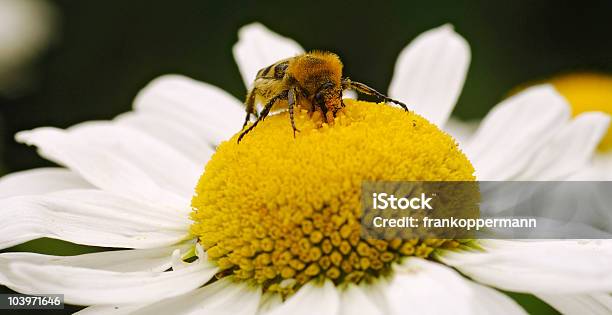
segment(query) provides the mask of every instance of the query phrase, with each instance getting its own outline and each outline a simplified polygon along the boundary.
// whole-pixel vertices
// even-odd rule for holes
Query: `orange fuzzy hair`
[[[334,83],[339,84],[341,79],[343,65],[338,56],[334,53],[318,51],[314,51],[295,57],[296,59],[289,65],[288,72],[299,82],[308,84],[310,80],[324,76],[333,81]]]

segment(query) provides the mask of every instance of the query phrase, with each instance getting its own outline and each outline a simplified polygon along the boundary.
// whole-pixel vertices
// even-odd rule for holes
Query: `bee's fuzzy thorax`
[[[288,72],[295,80],[304,84],[307,85],[312,82],[320,81],[322,76],[327,80],[331,80],[336,84],[340,84],[343,65],[338,56],[334,53],[318,51],[313,51],[300,56],[299,56],[289,65]]]

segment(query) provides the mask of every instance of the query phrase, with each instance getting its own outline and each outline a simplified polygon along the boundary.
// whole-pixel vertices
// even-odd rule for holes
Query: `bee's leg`
[[[328,123],[327,115],[328,109],[325,103],[326,102],[319,102],[318,104],[321,109],[323,115],[322,115],[325,122]]]
[[[245,120],[243,124],[242,129],[244,129],[250,120],[250,116],[255,112],[255,101],[256,91],[255,87],[248,92],[245,104],[246,106],[246,115]]]
[[[247,111],[246,114],[245,120],[241,129],[244,129],[246,125],[247,125],[250,120],[251,113]]]
[[[271,98],[267,104],[265,106],[260,115],[253,125],[252,125],[241,133],[237,141],[239,143],[246,134],[250,132],[253,128],[255,128],[258,123],[266,118],[274,104],[278,101],[282,99],[286,99],[288,95],[288,90],[286,90],[282,92]]]
[[[315,104],[321,109],[322,115],[323,118],[326,123],[328,122],[327,117],[328,108],[325,103],[322,92],[318,92],[313,99],[313,104]]]
[[[345,106],[344,102],[343,101],[343,94],[341,89],[340,94],[340,100],[341,108],[344,108]],[[335,109],[334,110],[334,116],[335,116],[338,110],[337,108]]]
[[[402,107],[405,111],[409,111],[406,105],[399,101],[392,99],[372,88],[362,83],[353,81],[347,78],[342,78],[342,89],[353,89],[361,93],[374,96],[380,100],[386,102],[391,102],[396,104]]]
[[[297,101],[297,92],[294,88],[290,88],[288,92],[288,109],[290,117],[291,123],[293,129],[294,137],[295,139],[295,133],[301,131],[296,128],[294,118],[294,106],[296,105]]]

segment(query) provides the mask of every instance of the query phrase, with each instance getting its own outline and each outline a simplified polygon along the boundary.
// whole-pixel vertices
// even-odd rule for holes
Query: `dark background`
[[[14,142],[13,135],[16,131],[47,125],[65,127],[85,120],[110,118],[129,109],[136,93],[152,79],[165,73],[179,73],[219,86],[242,100],[245,90],[230,48],[237,40],[237,30],[247,23],[258,21],[277,32],[294,39],[307,49],[324,49],[336,52],[342,57],[348,75],[366,82],[380,90],[386,91],[397,55],[410,40],[423,31],[449,22],[471,43],[472,61],[465,86],[454,114],[462,118],[480,118],[512,88],[524,82],[574,70],[591,70],[612,72],[612,1],[589,1],[566,3],[558,1],[430,1],[421,3],[412,1],[281,1],[209,1],[91,0],[87,1],[53,0],[59,14],[59,30],[53,44],[34,65],[37,75],[33,86],[22,96],[12,99],[0,98],[0,164],[4,173],[49,164],[35,155],[35,150]]]
[[[34,82],[21,96],[9,98],[0,96],[0,174],[52,164],[37,156],[34,149],[14,142],[13,135],[17,131],[46,125],[66,127],[85,120],[108,119],[130,109],[132,100],[138,91],[154,78],[166,73],[180,73],[218,86],[243,100],[245,89],[231,52],[239,27],[257,20],[274,31],[297,40],[305,49],[322,49],[337,52],[344,61],[346,74],[385,92],[389,83],[397,55],[415,36],[429,29],[449,22],[471,44],[472,60],[465,86],[453,115],[466,119],[480,118],[513,88],[520,84],[565,72],[587,70],[612,73],[612,1],[589,1],[566,3],[559,1],[430,1],[421,3],[413,1],[281,1],[211,1],[91,0],[87,1],[51,0],[58,12],[59,28],[52,46],[34,63]],[[52,253],[73,254],[97,250],[43,239],[11,249]],[[514,298],[534,313],[555,313],[532,296],[513,293]]]

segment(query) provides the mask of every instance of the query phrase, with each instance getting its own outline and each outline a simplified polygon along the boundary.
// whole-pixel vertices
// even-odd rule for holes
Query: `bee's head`
[[[332,81],[326,81],[319,85],[314,95],[314,100],[315,105],[321,109],[324,113],[328,111],[332,111],[334,113],[340,108],[342,107],[342,90],[340,84]]]
[[[341,90],[342,64],[338,56],[328,52],[314,51],[297,57],[289,64],[288,71],[290,76],[299,86],[315,107],[319,108],[323,112],[331,111],[335,113],[337,109],[341,107]]]

